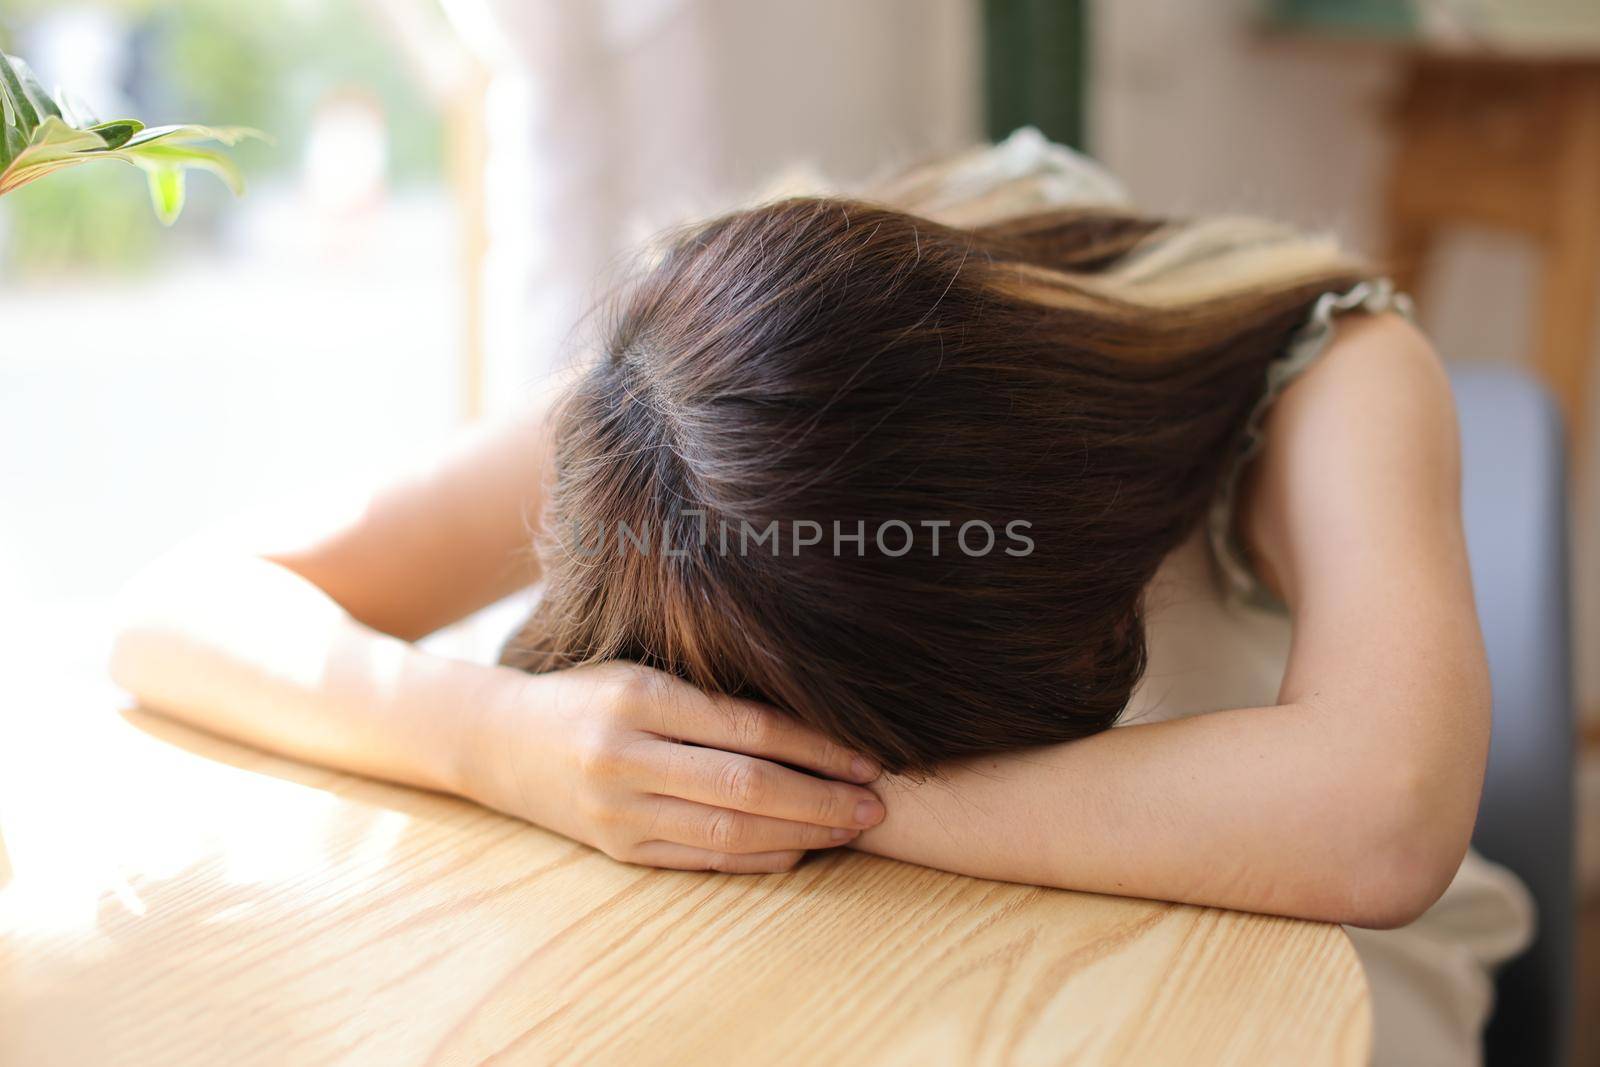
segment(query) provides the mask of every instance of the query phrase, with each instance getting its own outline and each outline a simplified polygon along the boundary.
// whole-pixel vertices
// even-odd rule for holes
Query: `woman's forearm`
[[[320,588],[286,568],[255,556],[220,553],[209,556],[191,554],[152,566],[123,592],[110,669],[114,680],[152,708],[208,730],[299,759],[424,788],[461,792],[460,768],[475,715],[523,676],[519,672],[439,657],[356,622]]]
[[[885,822],[856,841],[857,848],[960,873],[1057,887],[1180,901],[1371,926],[1406,923],[1438,896],[1466,846],[1465,834],[1438,831],[1428,782],[1386,769],[1397,764],[1374,734],[1357,729],[1336,709],[1305,704],[1219,712],[1166,723],[1123,727],[1074,743],[964,762],[926,783],[894,778],[876,786],[889,811]]]
[[[126,591],[110,669],[115,680],[156,710],[267,750],[356,773],[453,793],[567,836],[631,863],[696,870],[767,872],[789,869],[810,849],[840,846],[881,816],[881,804],[862,785],[877,769],[855,766],[852,754],[765,706],[702,693],[681,680],[636,664],[600,663],[542,674],[440,658],[360,624],[318,586],[282,565],[243,554],[200,556],[192,551],[149,570]]]

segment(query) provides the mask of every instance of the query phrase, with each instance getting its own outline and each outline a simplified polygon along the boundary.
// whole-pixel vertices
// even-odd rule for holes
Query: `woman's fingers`
[[[821,826],[857,830],[875,826],[884,816],[884,807],[873,793],[862,787],[817,777],[738,753],[690,745],[665,743],[651,746],[644,759],[639,787],[649,792],[749,814]]]
[[[641,843],[631,853],[628,861],[651,866],[692,871],[718,871],[728,873],[773,873],[787,871],[797,864],[804,855],[803,851],[793,850],[753,853],[725,853],[669,841],[654,840]]]
[[[679,690],[666,697],[651,728],[666,737],[799,766],[842,781],[869,782],[878,777],[882,770],[872,761],[845,748],[769,706],[753,701],[689,690]]]
[[[646,835],[651,838],[695,846],[715,852],[744,854],[828,848],[844,844],[858,836],[859,831],[803,823],[709,806],[669,796],[655,797],[656,807]]]

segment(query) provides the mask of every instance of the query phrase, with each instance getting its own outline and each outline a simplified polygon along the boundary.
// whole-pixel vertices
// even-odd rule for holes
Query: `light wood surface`
[[[64,682],[8,698],[0,712],[0,1059],[8,1065],[83,1064],[736,1064],[1364,1063],[1371,1042],[1368,991],[1350,942],[1336,926],[979,881],[851,853],[836,853],[781,876],[741,877],[654,871],[627,866],[542,831],[462,803],[281,761],[125,708],[108,685]]]

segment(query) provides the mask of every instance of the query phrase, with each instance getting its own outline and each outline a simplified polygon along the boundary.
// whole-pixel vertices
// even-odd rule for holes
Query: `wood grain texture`
[[[1371,1042],[1367,987],[1350,943],[1336,926],[981,881],[851,853],[834,853],[781,876],[744,877],[665,872],[626,866],[548,833],[462,803],[281,761],[119,706],[105,686],[57,685],[0,709],[0,1063],[11,1064],[757,1064],[1364,1063]]]

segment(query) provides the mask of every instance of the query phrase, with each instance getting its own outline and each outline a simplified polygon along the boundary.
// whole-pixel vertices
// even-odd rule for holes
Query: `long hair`
[[[865,201],[802,196],[741,210],[674,234],[616,299],[608,336],[556,415],[556,472],[543,522],[544,597],[502,650],[502,663],[537,672],[619,657],[671,672],[707,689],[761,699],[895,771],[927,771],[954,757],[1081,738],[1114,724],[1146,665],[1141,595],[1162,560],[1197,527],[1264,384],[1265,371],[1320,293],[1356,283],[1364,272],[1329,242],[1252,220],[1167,221],[1115,207],[1045,211],[963,229]]]

